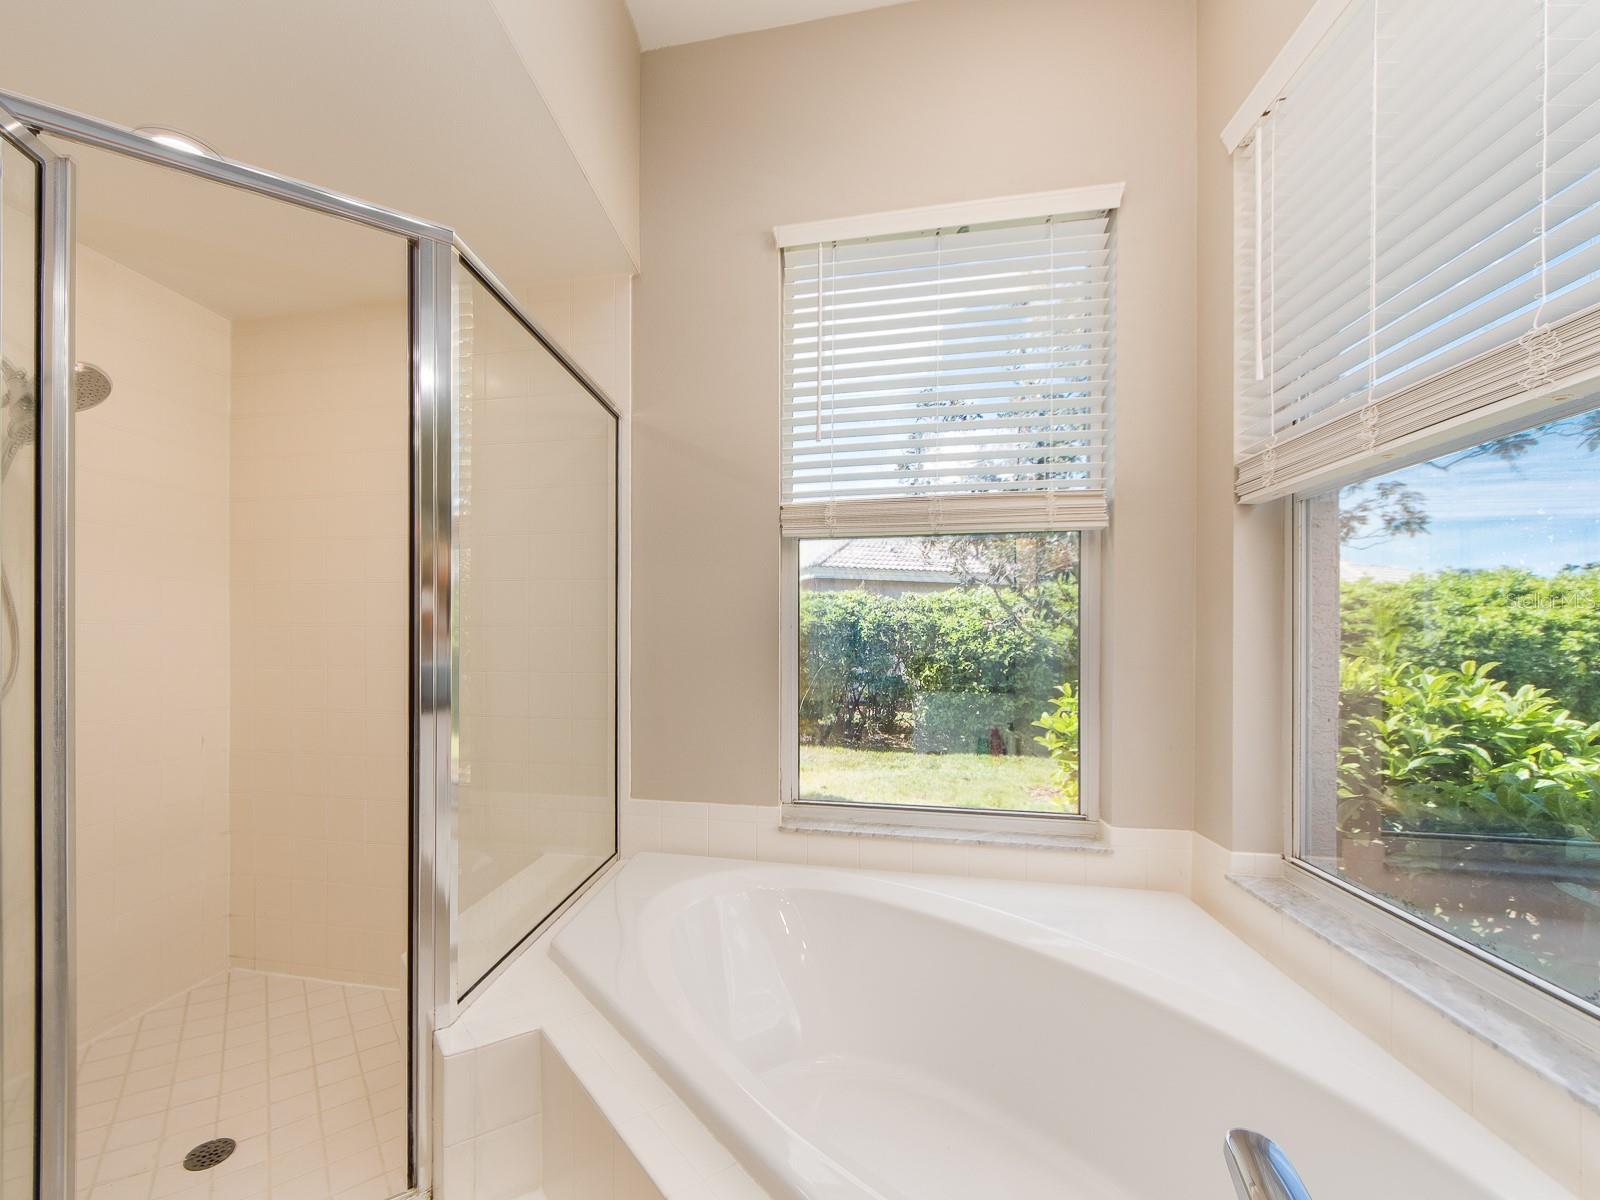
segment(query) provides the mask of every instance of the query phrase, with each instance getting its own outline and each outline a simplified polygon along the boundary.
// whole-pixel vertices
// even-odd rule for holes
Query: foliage
[[[1600,725],[1576,719],[1548,691],[1528,683],[1513,689],[1494,674],[1500,663],[1465,661],[1459,669],[1421,666],[1395,653],[1400,639],[1391,635],[1376,657],[1347,656],[1342,663],[1340,786],[1341,824],[1347,832],[1385,827],[1586,839],[1600,835]]]
[[[1038,581],[1026,593],[1009,587],[969,586],[928,593],[888,596],[862,591],[802,591],[800,605],[801,662],[800,715],[803,742],[864,747],[905,747],[911,734],[916,698],[942,693],[966,693],[1003,698],[1009,729],[1023,731],[1062,680],[1077,678],[1077,580],[1069,576]]]
[[[1054,782],[1063,794],[1071,797],[1075,802],[1077,797],[1080,751],[1079,700],[1070,683],[1062,683],[1050,707],[1032,724],[1045,731],[1034,740],[1048,751],[1055,765]]]
[[[1549,692],[1580,721],[1600,720],[1600,607],[1600,569],[1584,565],[1544,577],[1516,568],[1444,571],[1393,582],[1350,580],[1342,585],[1341,618],[1344,654],[1368,659],[1395,658],[1416,663],[1459,664],[1468,660],[1493,663],[1492,676],[1515,688],[1528,683]]]
[[[976,692],[930,692],[918,694],[913,700],[911,744],[915,751],[927,753],[1018,754],[1027,749],[1024,739],[1012,731],[1019,708],[1019,699],[1013,695]]]
[[[1431,520],[1423,507],[1425,496],[1397,480],[1384,480],[1361,485],[1348,490],[1340,505],[1340,540],[1342,544],[1361,547],[1375,545],[1396,537],[1415,537],[1427,532]]]

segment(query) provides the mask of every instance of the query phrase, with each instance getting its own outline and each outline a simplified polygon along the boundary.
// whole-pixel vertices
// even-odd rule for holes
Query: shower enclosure
[[[425,1191],[432,1181],[430,1039],[518,947],[589,883],[617,852],[618,411],[599,387],[550,339],[452,229],[24,98],[0,93],[0,277],[0,336],[5,358],[4,470],[0,472],[0,560],[8,603],[0,651],[0,923],[0,1077],[4,1077],[0,1199],[74,1195],[77,948],[74,915],[74,528],[76,411],[106,399],[119,374],[78,363],[74,344],[75,146],[91,147],[388,234],[404,243],[409,275],[409,394],[395,397],[408,410],[410,665],[393,701],[409,711],[409,905],[407,941],[408,1187]]]

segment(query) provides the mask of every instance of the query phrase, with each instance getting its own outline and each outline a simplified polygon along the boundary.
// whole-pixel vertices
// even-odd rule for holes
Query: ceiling
[[[210,0],[0,0],[0,79],[7,90],[130,126],[161,125],[189,132],[226,156],[455,227],[501,277],[523,281],[634,270],[627,253],[488,0],[275,0],[271,5]],[[336,219],[313,215],[78,147],[67,147],[81,162],[79,225],[83,242],[231,317],[333,307],[366,298],[375,285],[390,294],[392,251],[387,239]]]
[[[77,162],[78,241],[233,321],[321,311],[386,301],[403,304],[409,291],[406,239],[104,151],[47,138],[57,152],[69,154]]]
[[[626,0],[643,50],[648,50],[820,19],[908,2],[904,0]]]

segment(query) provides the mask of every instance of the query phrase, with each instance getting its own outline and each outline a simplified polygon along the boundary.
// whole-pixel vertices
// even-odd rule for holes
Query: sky
[[[1566,565],[1600,562],[1600,450],[1586,450],[1579,438],[1559,433],[1576,429],[1581,416],[1546,427],[1532,451],[1511,463],[1488,457],[1452,462],[1453,455],[1379,476],[1379,480],[1399,480],[1422,495],[1422,506],[1431,519],[1428,532],[1415,537],[1398,537],[1373,546],[1345,545],[1343,561],[1362,566],[1399,566],[1425,571],[1453,568],[1519,567],[1540,574],[1552,574]],[[1346,489],[1343,503],[1348,506],[1371,490]]]

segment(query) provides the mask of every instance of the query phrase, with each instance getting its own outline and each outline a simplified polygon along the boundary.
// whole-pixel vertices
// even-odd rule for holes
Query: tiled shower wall
[[[77,419],[77,911],[80,1037],[87,1038],[225,967],[229,826],[226,800],[229,726],[228,559],[230,340],[228,321],[83,246],[78,256],[78,354],[108,372],[114,387],[108,401]]]
[[[238,966],[386,986],[402,984],[407,921],[409,401],[407,320],[402,302],[393,305],[236,323],[233,336],[232,489],[232,755],[229,790],[234,835],[229,929],[231,962]]]
[[[231,324],[223,318],[84,247],[79,252],[79,353],[112,376],[112,398],[79,419],[78,731],[80,1034],[87,1039],[229,964],[389,986],[401,983],[406,915],[408,402],[406,326],[403,305]],[[629,388],[629,280],[618,276],[519,289],[531,310],[626,410]]]

